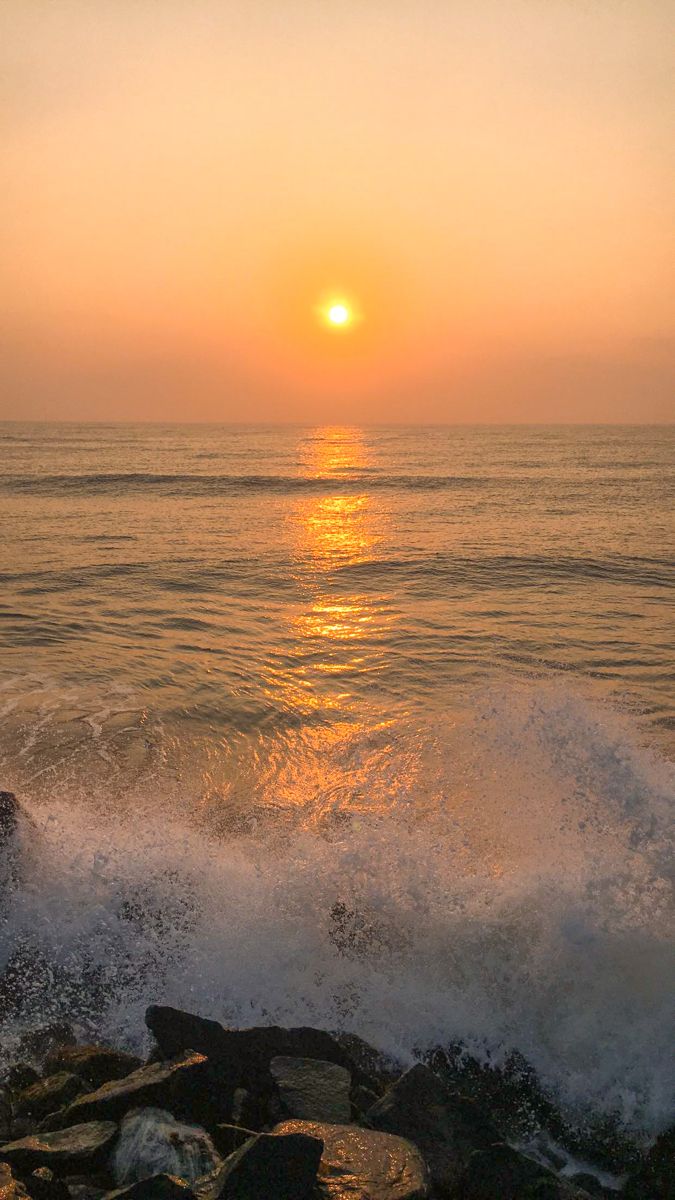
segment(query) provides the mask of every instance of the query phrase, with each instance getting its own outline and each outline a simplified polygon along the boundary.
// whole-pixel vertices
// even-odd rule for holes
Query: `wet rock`
[[[433,1187],[442,1196],[452,1194],[474,1150],[486,1148],[501,1140],[495,1126],[470,1099],[454,1094],[426,1065],[417,1064],[406,1072],[366,1114],[365,1121],[372,1128],[409,1138],[420,1150],[428,1166]]]
[[[11,1167],[7,1164],[0,1161],[0,1200],[24,1200],[27,1194],[24,1187],[14,1176]]]
[[[96,1167],[106,1160],[117,1133],[117,1125],[110,1121],[95,1121],[52,1132],[33,1134],[0,1147],[0,1160],[7,1162],[21,1172],[31,1172],[45,1165],[59,1175],[74,1173]]]
[[[200,1127],[178,1123],[169,1112],[154,1108],[141,1108],[127,1114],[120,1125],[120,1135],[111,1160],[112,1173],[119,1188],[141,1180],[162,1174],[177,1176],[190,1183],[214,1170],[221,1163],[221,1159],[207,1133]]]
[[[20,1039],[18,1050],[20,1056],[42,1064],[48,1056],[59,1048],[74,1044],[75,1038],[72,1026],[66,1022],[54,1022],[25,1032]],[[57,1067],[46,1072],[51,1074],[61,1069]]]
[[[55,1072],[66,1071],[73,1073],[96,1087],[112,1080],[118,1080],[127,1077],[143,1065],[141,1059],[133,1055],[103,1046],[93,1045],[62,1045],[49,1055],[45,1063],[45,1071]]]
[[[21,1062],[11,1066],[6,1075],[6,1085],[9,1091],[16,1094],[36,1083],[40,1081],[40,1075],[34,1067],[29,1064]]]
[[[473,1154],[459,1183],[456,1195],[462,1200],[587,1200],[587,1193],[557,1176],[537,1162],[521,1154],[504,1144],[499,1144]]]
[[[319,1165],[316,1194],[324,1200],[420,1200],[428,1195],[428,1179],[425,1165],[417,1148],[409,1140],[386,1133],[363,1129],[353,1125],[347,1126],[292,1120],[277,1125],[272,1131],[274,1135],[297,1133],[306,1134],[323,1142],[324,1148]]]
[[[675,1125],[658,1137],[648,1153],[643,1163],[629,1176],[624,1193],[626,1200],[675,1200]]]
[[[228,1157],[249,1139],[258,1135],[256,1131],[237,1125],[223,1123],[217,1126],[213,1135],[213,1140],[216,1148],[222,1157]]]
[[[9,1091],[4,1087],[0,1087],[0,1143],[10,1140],[11,1132],[11,1107]]]
[[[105,1200],[194,1200],[195,1193],[183,1179],[167,1174],[159,1174],[142,1181],[136,1182],[125,1188],[112,1191],[107,1193]]]
[[[350,1099],[351,1073],[339,1064],[312,1059],[281,1057],[271,1059],[270,1070],[277,1087],[282,1115],[308,1120],[321,1121],[334,1124],[348,1124],[351,1119],[351,1104]]]
[[[70,1193],[67,1186],[63,1180],[56,1177],[48,1167],[41,1167],[32,1172],[27,1181],[27,1187],[31,1200],[70,1200]]]
[[[258,1134],[248,1140],[213,1173],[194,1186],[200,1200],[297,1200],[308,1200],[312,1197],[323,1149],[323,1142],[316,1137],[300,1132],[293,1132],[286,1136],[271,1136],[267,1134]]]
[[[76,1175],[68,1175],[64,1179],[69,1191],[71,1200],[99,1200],[111,1189],[111,1181],[109,1177],[105,1178],[90,1174],[86,1176]]]
[[[586,1172],[579,1172],[567,1178],[569,1183],[575,1187],[584,1191],[590,1196],[605,1196],[607,1191],[596,1177]]]
[[[164,1109],[179,1116],[194,1110],[198,1120],[200,1110],[209,1102],[205,1089],[207,1060],[203,1055],[188,1052],[168,1062],[146,1065],[123,1079],[110,1081],[95,1090],[76,1099],[64,1110],[47,1119],[45,1127],[58,1128],[84,1121],[120,1120],[131,1108],[152,1107]]]
[[[61,1072],[41,1080],[22,1090],[15,1099],[14,1110],[16,1118],[29,1118],[37,1120],[64,1107],[85,1090],[83,1082],[77,1075]]]

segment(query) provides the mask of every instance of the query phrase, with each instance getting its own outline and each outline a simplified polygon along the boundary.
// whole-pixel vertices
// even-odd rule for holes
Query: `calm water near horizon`
[[[73,969],[85,954],[105,961],[117,990],[108,1017],[126,1037],[148,997],[245,1022],[264,1016],[350,1027],[398,1053],[456,1038],[494,1055],[518,1047],[567,1104],[608,1108],[640,1127],[658,1128],[668,1105],[668,803],[673,796],[675,725],[673,630],[675,427],[282,427],[0,424],[0,785],[24,797],[46,846],[36,877],[11,913],[8,942],[40,924],[51,952]],[[131,887],[163,918],[128,937],[115,906]],[[352,915],[336,937],[335,904]],[[53,995],[53,1012],[66,1011],[69,997]],[[94,1029],[99,1018],[85,1006],[80,1018]]]

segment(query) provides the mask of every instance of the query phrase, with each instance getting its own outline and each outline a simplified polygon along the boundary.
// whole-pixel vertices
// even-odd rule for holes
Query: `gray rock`
[[[176,1176],[190,1183],[213,1171],[222,1161],[207,1133],[200,1127],[180,1123],[168,1112],[154,1108],[141,1108],[128,1113],[121,1123],[119,1138],[111,1159],[111,1168],[118,1187],[124,1187],[141,1180],[161,1175]]]
[[[275,1126],[272,1132],[275,1136],[301,1132],[324,1142],[324,1148],[319,1165],[316,1194],[322,1200],[423,1200],[429,1193],[426,1167],[418,1150],[412,1143],[404,1138],[351,1125],[342,1126],[324,1123],[290,1120]]]
[[[309,1200],[313,1196],[324,1143],[313,1136],[298,1132],[292,1132],[285,1136],[258,1134],[248,1140],[225,1161],[221,1167],[194,1186],[199,1200]]]
[[[188,1184],[180,1178],[167,1174],[162,1173],[132,1184],[130,1186],[107,1193],[105,1200],[194,1200],[195,1194]]]
[[[14,1106],[14,1113],[17,1118],[32,1118],[37,1120],[65,1106],[86,1089],[83,1081],[76,1075],[64,1071],[38,1081],[20,1092],[16,1098]]]
[[[420,1150],[428,1166],[433,1187],[441,1196],[452,1195],[473,1152],[500,1141],[499,1131],[471,1100],[455,1094],[425,1065],[417,1064],[405,1073],[366,1114],[365,1121],[369,1127],[409,1138]]]
[[[104,1162],[117,1135],[117,1125],[110,1121],[95,1121],[52,1132],[33,1134],[0,1147],[0,1159],[23,1172],[30,1172],[44,1166],[48,1167],[58,1174],[66,1174],[94,1168]]]
[[[103,1046],[93,1045],[64,1045],[49,1054],[45,1064],[45,1071],[54,1072],[67,1071],[79,1076],[96,1088],[107,1082],[124,1078],[141,1068],[143,1062],[135,1056]]]
[[[169,1062],[149,1064],[120,1080],[109,1081],[97,1089],[78,1098],[63,1111],[46,1120],[45,1127],[60,1128],[83,1121],[120,1120],[129,1109],[141,1107],[155,1107],[165,1109],[176,1115],[181,1115],[192,1107],[191,1100],[198,1106],[208,1060],[203,1055],[187,1052]]]
[[[499,1144],[477,1152],[472,1155],[456,1194],[460,1200],[587,1200],[588,1194],[553,1173],[539,1163],[504,1144]]]
[[[269,1069],[277,1086],[283,1115],[306,1120],[322,1121],[333,1124],[348,1124],[351,1119],[351,1106],[350,1099],[351,1077],[350,1072],[338,1064],[313,1059],[285,1057],[280,1056],[272,1059]]]

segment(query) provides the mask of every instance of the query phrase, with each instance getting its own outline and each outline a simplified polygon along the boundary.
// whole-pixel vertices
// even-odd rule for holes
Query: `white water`
[[[617,1113],[630,1128],[654,1133],[672,1114],[671,1040],[673,967],[668,817],[674,791],[674,766],[642,744],[630,719],[557,684],[489,689],[463,715],[427,732],[413,785],[391,786],[388,806],[350,816],[342,805],[333,822],[295,824],[224,842],[172,815],[157,794],[133,818],[58,798],[28,804],[39,831],[25,831],[24,884],[12,900],[0,951],[2,966],[17,938],[31,937],[53,966],[53,976],[2,1038],[9,1055],[20,1028],[59,1013],[77,998],[85,1031],[134,1047],[144,1042],[143,1011],[148,1002],[169,1003],[235,1024],[274,1022],[349,1028],[405,1061],[419,1048],[460,1040],[474,1053],[499,1057],[518,1048],[569,1109]],[[109,996],[102,1012],[83,1003],[82,966],[98,966]],[[77,983],[69,990],[60,982],[58,967],[71,971]],[[349,914],[336,922],[336,902]]]

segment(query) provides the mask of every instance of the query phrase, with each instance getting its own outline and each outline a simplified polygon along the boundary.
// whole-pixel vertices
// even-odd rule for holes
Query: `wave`
[[[253,474],[224,474],[220,475],[133,473],[62,474],[38,476],[9,475],[0,478],[0,490],[6,493],[56,496],[66,494],[121,494],[154,493],[192,497],[202,497],[253,492],[279,493],[340,491],[389,490],[431,491],[486,487],[493,481],[487,477],[419,474],[379,475],[370,470],[348,475],[341,473],[327,477]]]
[[[533,1065],[543,1083],[569,1111],[611,1114],[633,1130],[655,1132],[667,1122],[672,1107],[669,1032],[672,1027],[668,812],[675,790],[674,767],[642,743],[630,720],[558,683],[521,687],[499,684],[474,698],[460,718],[398,731],[399,758],[384,763],[380,744],[355,740],[344,753],[340,802],[308,785],[301,749],[287,765],[297,779],[298,792],[280,820],[274,794],[228,830],[226,806],[213,824],[196,810],[190,819],[168,801],[176,782],[168,779],[131,806],[113,794],[103,804],[78,796],[34,795],[29,804],[33,825],[24,832],[23,881],[4,916],[0,969],[18,947],[29,948],[33,964],[21,1012],[6,1014],[1,1040],[9,1055],[24,1026],[69,1014],[86,1033],[139,1047],[144,1005],[158,1000],[240,1025],[274,1022],[353,1030],[404,1062],[426,1049],[458,1043],[496,1065],[516,1049]],[[364,809],[369,780],[378,802]]]

